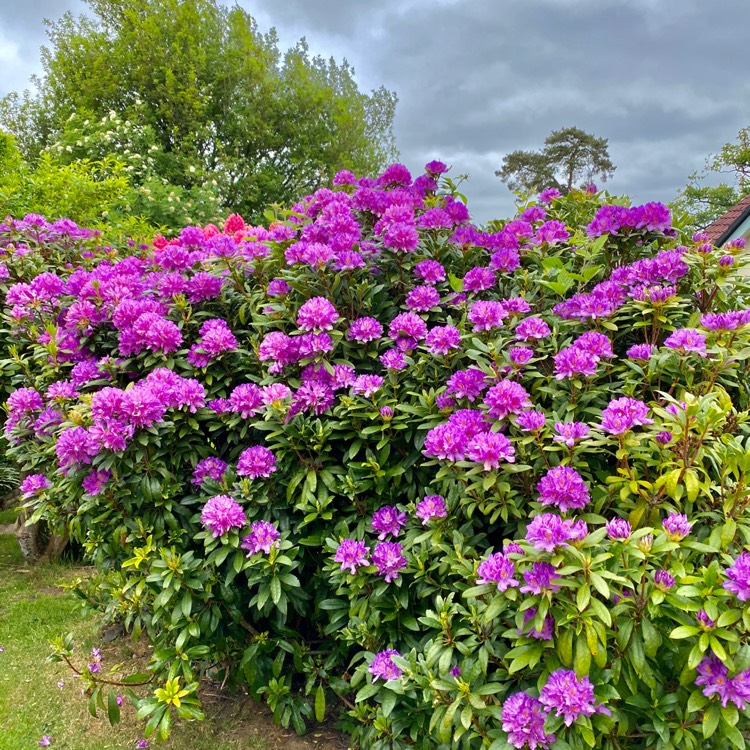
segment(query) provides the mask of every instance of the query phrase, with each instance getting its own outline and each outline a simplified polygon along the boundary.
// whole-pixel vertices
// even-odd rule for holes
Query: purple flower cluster
[[[563,519],[554,513],[544,513],[534,517],[527,526],[526,539],[537,549],[552,553],[559,547],[565,547],[572,537],[571,533],[573,521],[569,519]]]
[[[52,484],[46,476],[39,474],[33,474],[25,477],[19,488],[23,498],[27,500],[37,494],[52,486]]]
[[[663,522],[663,527],[670,541],[678,542],[685,538],[690,532],[692,525],[686,515],[677,513],[670,513]]]
[[[516,587],[520,584],[514,577],[515,573],[515,563],[503,553],[495,553],[490,555],[479,564],[477,571],[478,577],[476,582],[480,584],[489,583],[493,583],[497,585],[497,589],[502,592],[506,591],[510,587]]]
[[[416,511],[416,515],[422,522],[423,526],[427,525],[429,521],[435,518],[443,518],[447,517],[447,509],[445,501],[443,497],[438,495],[426,495],[424,499],[417,504]]]
[[[367,343],[381,338],[383,334],[383,328],[377,319],[370,317],[362,317],[352,321],[347,334],[347,339],[363,343]]]
[[[397,650],[393,649],[387,649],[376,654],[374,658],[368,667],[368,670],[373,677],[373,682],[380,678],[386,681],[398,679],[403,673],[401,669],[392,661],[392,656],[401,656]]]
[[[340,563],[340,570],[348,570],[353,576],[358,568],[369,564],[368,556],[370,551],[364,542],[351,539],[343,539],[339,545],[334,556],[334,561]]]
[[[683,355],[693,353],[703,357],[707,357],[706,346],[706,336],[695,329],[686,328],[674,331],[664,342],[665,346],[674,350]]]
[[[589,491],[583,479],[579,473],[570,467],[566,466],[557,466],[549,470],[536,486],[539,493],[539,500],[544,506],[553,505],[564,513],[570,510],[577,510],[586,506],[590,500]]]
[[[750,597],[750,553],[743,550],[730,567],[725,570],[728,580],[723,583],[723,588],[732,593],[741,601],[747,601]]]
[[[714,654],[703,659],[697,668],[698,676],[695,680],[695,684],[703,688],[702,692],[707,697],[717,696],[721,702],[722,707],[726,707],[730,701],[736,705],[738,709],[744,710],[750,701],[750,670],[738,672],[734,677],[730,678],[727,667]]]
[[[449,325],[447,326],[437,326],[430,329],[426,335],[425,342],[427,349],[432,355],[439,356],[445,356],[452,350],[460,350],[461,337],[459,329],[454,326]]]
[[[653,424],[653,420],[648,417],[649,409],[648,405],[641,401],[627,397],[623,397],[611,401],[602,413],[601,429],[613,435],[622,435],[636,426]]]
[[[330,301],[323,297],[313,297],[305,302],[300,309],[297,316],[297,324],[301,330],[319,332],[333,329],[334,324],[338,321],[340,316]]]
[[[556,433],[553,437],[553,441],[561,443],[572,449],[576,444],[587,437],[590,432],[590,426],[581,422],[571,422],[567,423],[557,422],[554,427]]]
[[[519,322],[515,329],[515,338],[522,341],[539,340],[546,338],[551,334],[551,330],[549,326],[545,321],[538,317],[528,317]]]
[[[399,543],[382,541],[377,545],[372,555],[372,562],[376,566],[379,575],[383,576],[386,582],[389,583],[398,578],[401,571],[405,569],[407,561],[403,554],[403,548]]]
[[[611,714],[605,707],[595,705],[594,688],[587,676],[578,678],[572,670],[559,669],[550,674],[540,693],[540,703],[550,711],[554,711],[556,715],[564,717],[565,726],[569,726],[580,716],[590,716],[596,712]]]
[[[406,514],[394,506],[382,506],[373,515],[371,524],[374,531],[378,532],[378,539],[383,540],[389,535],[398,536],[406,522],[407,518]]]
[[[201,522],[210,531],[215,538],[223,535],[233,528],[242,528],[247,521],[243,508],[234,499],[227,495],[218,495],[211,498],[205,503],[201,515]]]
[[[238,347],[238,343],[226,321],[219,319],[212,319],[204,322],[200,329],[200,338],[190,349],[187,359],[194,367],[203,368],[216,359],[224,352],[233,351]]]
[[[566,378],[571,378],[581,375],[588,377],[595,375],[598,364],[604,358],[610,358],[614,356],[610,340],[603,334],[592,331],[579,337],[572,345],[561,350],[555,355],[555,378],[559,380]]]
[[[240,476],[246,476],[252,479],[262,477],[266,478],[276,471],[276,459],[273,453],[268,449],[263,446],[253,446],[243,451],[239,458],[237,465],[237,474]]]
[[[635,230],[646,230],[650,232],[657,232],[668,233],[671,229],[671,213],[667,207],[660,203],[652,202],[646,204],[629,208],[621,206],[605,205],[598,210],[594,218],[587,228],[588,235],[593,238],[606,234],[615,235],[626,234]]]
[[[458,370],[448,379],[446,394],[454,394],[459,398],[464,398],[473,403],[488,388],[487,378],[484,372],[477,368],[469,368],[465,370]]]
[[[517,382],[510,380],[503,380],[489,389],[484,398],[484,403],[489,409],[489,416],[495,419],[503,419],[510,414],[518,414],[532,405],[530,397],[526,390]]]
[[[250,532],[242,538],[241,547],[247,551],[247,558],[261,551],[266,554],[270,554],[272,546],[278,546],[279,531],[272,523],[262,520],[250,524]]]
[[[518,692],[507,698],[503,703],[501,716],[502,728],[508,735],[508,742],[515,747],[520,749],[528,747],[532,750],[539,748],[548,748],[556,739],[555,734],[547,734],[544,729],[546,714],[544,705],[537,699],[532,697],[525,692]]]
[[[469,310],[468,319],[473,325],[474,331],[488,331],[501,326],[504,318],[509,316],[501,302],[493,301],[484,301],[480,300],[473,303]]]

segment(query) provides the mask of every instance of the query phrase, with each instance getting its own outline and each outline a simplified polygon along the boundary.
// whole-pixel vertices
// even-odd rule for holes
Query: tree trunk
[[[30,525],[26,525],[27,511],[21,510],[16,522],[15,533],[17,539],[26,563],[31,565],[48,562],[54,562],[60,558],[68,543],[68,532],[61,536],[53,534],[45,522],[40,522]]]

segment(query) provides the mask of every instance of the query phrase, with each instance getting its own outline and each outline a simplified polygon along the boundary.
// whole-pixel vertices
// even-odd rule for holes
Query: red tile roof
[[[708,235],[711,242],[717,244],[720,239],[726,235],[737,225],[744,219],[746,214],[750,213],[750,194],[741,200],[715,221],[703,230]]]

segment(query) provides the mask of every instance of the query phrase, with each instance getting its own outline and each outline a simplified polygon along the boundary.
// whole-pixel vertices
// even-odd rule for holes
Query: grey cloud
[[[286,0],[239,0],[242,7],[255,16],[263,30],[276,25],[283,48],[305,35],[313,52],[350,60],[364,89],[386,84],[400,96],[394,132],[405,163],[415,172],[431,157],[454,163],[454,172],[472,175],[465,187],[474,216],[481,221],[511,211],[514,197],[494,175],[506,152],[519,148],[538,148],[551,130],[574,124],[609,140],[611,154],[618,167],[609,189],[629,193],[637,200],[670,199],[692,171],[747,124],[745,106],[750,88],[743,66],[736,62],[745,46],[744,30],[750,26],[750,3],[737,0],[568,0]],[[12,19],[10,10],[20,4],[11,0],[0,0],[0,37],[23,38],[22,61],[13,63],[15,71],[37,59],[27,51],[43,41],[42,17],[82,6],[80,0],[45,0],[25,4]]]

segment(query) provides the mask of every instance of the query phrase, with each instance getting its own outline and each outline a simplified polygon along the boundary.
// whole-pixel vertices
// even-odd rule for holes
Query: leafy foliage
[[[517,218],[480,232],[455,196],[436,190],[444,165],[432,162],[416,181],[398,164],[372,182],[344,173],[265,229],[231,215],[223,229],[187,227],[170,243],[158,238],[150,248],[102,248],[81,230],[32,218],[3,225],[10,352],[4,367],[18,388],[8,400],[10,449],[26,473],[23,490],[34,517],[68,527],[100,574],[78,589],[83,599],[154,643],[152,672],[162,682],[139,707],[149,733],[167,734],[174,715],[200,716],[192,691],[206,669],[268,701],[278,721],[299,731],[327,714],[336,695],[347,708],[344,721],[363,748],[522,748],[744,748],[747,704],[750,561],[742,550],[750,541],[746,488],[750,470],[748,282],[739,243],[719,253],[702,243],[683,246],[662,205],[635,206],[583,190],[527,203]],[[100,690],[93,708],[107,706]]]
[[[689,226],[696,230],[701,230],[713,222],[750,192],[750,126],[739,130],[736,142],[725,144],[717,154],[708,158],[702,171],[691,174],[687,186],[680,190],[672,204],[675,209],[685,212],[689,220]],[[729,182],[725,181],[724,175],[729,175]],[[717,185],[717,179],[722,180]]]
[[[288,203],[330,179],[337,168],[372,171],[383,167],[395,154],[391,129],[397,97],[383,88],[364,95],[357,86],[351,66],[311,56],[304,39],[281,57],[275,33],[261,34],[253,18],[237,5],[228,9],[211,0],[89,0],[93,17],[65,15],[49,27],[50,47],[43,49],[44,74],[37,82],[36,95],[7,96],[0,110],[0,123],[17,136],[25,155],[32,159],[60,138],[70,115],[85,112],[95,123],[113,112],[124,121],[138,122],[153,132],[159,149],[153,168],[157,177],[191,194],[207,181],[217,180],[224,205],[258,217],[271,202]],[[88,142],[78,146],[88,157]]]
[[[573,188],[587,185],[595,178],[605,182],[614,173],[615,167],[610,160],[606,138],[599,138],[576,127],[570,127],[554,131],[545,139],[544,147],[539,151],[517,150],[505,155],[501,169],[494,173],[514,191],[530,191],[554,188],[567,194]]]

